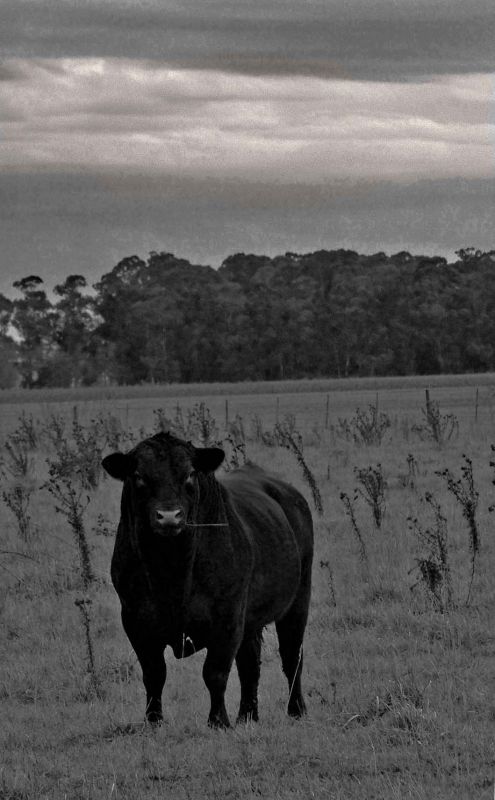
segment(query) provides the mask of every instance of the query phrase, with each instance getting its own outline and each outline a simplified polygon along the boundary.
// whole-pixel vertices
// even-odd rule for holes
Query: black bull
[[[151,723],[162,719],[161,695],[167,675],[163,649],[169,644],[178,658],[206,648],[203,676],[211,698],[209,725],[226,727],[230,724],[223,700],[230,670],[235,659],[242,688],[238,720],[258,719],[258,690],[262,628],[275,621],[283,669],[289,685],[288,713],[296,718],[306,711],[301,689],[302,645],[310,600],[313,541],[312,517],[304,497],[290,485],[254,466],[246,466],[216,478],[213,473],[225,456],[219,448],[197,448],[171,435],[160,433],[141,442],[127,454],[115,453],[102,460],[106,472],[123,482],[121,512],[111,569],[112,580],[121,601],[123,626],[141,664],[147,697],[146,716]]]

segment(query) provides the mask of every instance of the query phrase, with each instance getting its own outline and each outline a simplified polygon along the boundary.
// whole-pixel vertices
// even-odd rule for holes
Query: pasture
[[[495,774],[495,669],[494,506],[495,375],[351,381],[306,381],[264,385],[168,387],[4,394],[0,399],[3,476],[0,539],[0,800],[50,800],[252,798],[362,800],[472,800],[492,797]],[[287,694],[272,628],[265,629],[260,690],[260,721],[222,731],[207,728],[208,694],[201,678],[202,652],[179,662],[167,651],[168,678],[164,693],[164,725],[156,730],[144,725],[144,696],[139,666],[121,626],[119,602],[109,580],[109,565],[119,513],[120,486],[98,470],[99,458],[119,444],[122,449],[169,422],[196,437],[223,441],[231,467],[247,458],[280,474],[304,492],[314,512],[315,550],[312,603],[306,636],[303,684],[309,716],[298,722],[285,716]],[[227,708],[234,718],[240,689],[234,669],[228,685]],[[436,405],[438,432],[425,414],[425,387]],[[81,556],[81,537],[86,541],[93,580],[89,580]],[[318,491],[324,508],[319,515],[314,506]]]

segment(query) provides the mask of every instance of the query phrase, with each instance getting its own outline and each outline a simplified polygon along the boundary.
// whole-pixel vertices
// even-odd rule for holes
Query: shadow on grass
[[[163,724],[159,723],[155,723],[151,724],[145,721],[141,721],[139,722],[132,722],[122,725],[108,726],[103,732],[103,738],[108,741],[121,737],[153,732],[159,730]]]
[[[147,734],[152,733],[160,728],[162,725],[152,725],[144,721],[133,723],[110,725],[101,730],[96,730],[92,732],[83,732],[66,737],[64,744],[68,746],[77,745],[83,743],[89,746],[101,743],[102,741],[111,742],[122,737]]]

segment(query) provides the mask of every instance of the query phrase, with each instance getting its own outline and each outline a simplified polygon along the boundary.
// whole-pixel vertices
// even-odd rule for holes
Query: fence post
[[[225,398],[225,429],[228,430],[229,422],[229,413],[228,398]]]
[[[279,420],[279,401],[280,399],[278,395],[276,398],[276,424],[278,424]]]
[[[475,423],[477,423],[478,419],[478,415],[479,395],[479,389],[477,386],[475,396]]]
[[[328,429],[329,423],[329,394],[327,394],[326,399],[325,421],[325,429]]]

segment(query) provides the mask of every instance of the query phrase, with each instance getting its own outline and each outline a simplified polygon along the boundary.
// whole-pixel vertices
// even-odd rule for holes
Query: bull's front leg
[[[210,694],[211,705],[207,723],[212,727],[225,728],[231,727],[225,705],[225,692],[232,665],[242,639],[242,627],[239,623],[216,629],[213,633],[203,668],[203,677]]]
[[[146,708],[145,712],[147,721],[153,724],[161,723],[162,718],[162,693],[166,678],[166,666],[164,656],[165,644],[160,636],[149,630],[145,630],[130,617],[123,612],[122,617],[123,625],[127,635],[141,665],[144,685],[146,693]]]

